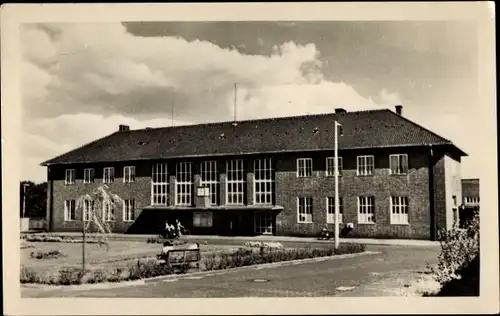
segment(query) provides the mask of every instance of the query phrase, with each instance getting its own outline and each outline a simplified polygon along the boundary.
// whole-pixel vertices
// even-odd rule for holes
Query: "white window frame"
[[[151,205],[156,206],[168,206],[170,201],[169,194],[170,190],[168,168],[168,163],[155,163],[152,167],[151,193]]]
[[[209,188],[210,200],[210,205],[217,205],[219,198],[219,175],[217,167],[218,167],[218,162],[215,160],[211,160],[209,161],[202,161],[200,168],[200,185],[205,186]]]
[[[335,222],[335,197],[326,197],[327,224],[334,224]],[[339,197],[339,223],[343,223],[343,201],[342,197]]]
[[[67,185],[71,185],[75,184],[76,172],[76,170],[74,169],[66,169],[65,174],[65,184]]]
[[[85,222],[91,221],[92,220],[92,216],[91,216],[95,211],[95,201],[91,199],[87,198],[83,200],[83,217]]]
[[[298,158],[297,161],[297,177],[301,178],[312,177],[313,173],[313,159],[311,158]]]
[[[85,168],[84,171],[84,176],[83,183],[87,184],[96,182],[95,181],[95,169],[93,168]]]
[[[246,193],[246,170],[245,165],[246,161],[243,159],[235,159],[226,161],[226,174],[227,178],[226,185],[226,205],[244,205],[245,201]]]
[[[254,204],[268,205],[272,205],[274,202],[274,182],[275,178],[274,175],[273,162],[272,158],[265,158],[261,159],[254,159]]]
[[[334,163],[335,157],[327,157],[326,160],[326,170],[325,172],[327,177],[332,177],[336,174],[334,174],[335,165]],[[342,157],[339,156],[338,159],[338,168],[339,176],[342,176],[343,166],[343,161]]]
[[[136,170],[135,166],[124,166],[123,171],[123,182],[126,183],[131,183],[135,182]]]
[[[64,221],[75,221],[76,219],[76,201],[74,200],[65,200],[64,203]],[[69,215],[71,214],[72,216]]]
[[[272,234],[274,229],[274,219],[273,212],[271,211],[257,211],[256,213],[255,211],[254,222],[254,232],[258,234]]]
[[[375,198],[372,196],[358,196],[357,201],[358,199],[358,224],[375,224],[375,218],[376,214],[375,205]],[[366,212],[361,212],[364,210]]]
[[[360,176],[371,176],[374,174],[375,166],[375,160],[374,155],[360,155],[362,156],[357,156],[357,175]],[[371,164],[368,163],[369,159],[371,159]]]
[[[408,155],[406,154],[393,154],[389,155],[389,170],[391,175],[404,175],[408,174],[408,168],[409,170],[408,162],[409,164]],[[397,156],[397,161],[396,172],[393,172],[392,158]],[[403,156],[406,160],[406,168],[404,171],[403,168],[404,164],[402,162],[402,158]]]
[[[103,170],[103,183],[113,183],[115,179],[114,167],[105,167]]]
[[[135,221],[135,200],[133,199],[127,199],[123,200],[123,221],[126,222],[131,222]]]
[[[297,200],[297,222],[300,223],[313,223],[313,201],[312,197],[298,197]],[[301,212],[304,217],[304,220],[301,220]],[[300,211],[303,210],[303,212]]]
[[[113,203],[112,203],[108,201],[103,201],[102,205],[103,211],[102,209],[103,217],[103,221],[108,222],[116,221],[115,220],[114,208]]]
[[[192,206],[192,197],[193,189],[192,191],[193,183],[192,166],[191,162],[178,162],[176,165],[175,188],[175,204],[179,206]]]
[[[390,208],[391,220],[391,224],[396,225],[409,225],[409,201],[408,197],[404,196],[390,196]]]
[[[213,226],[213,212],[211,211],[197,211],[193,212],[193,227],[200,228],[212,228]],[[198,219],[199,221],[196,220]]]

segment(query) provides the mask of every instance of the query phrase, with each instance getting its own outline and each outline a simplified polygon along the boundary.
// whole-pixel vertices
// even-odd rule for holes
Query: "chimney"
[[[335,114],[342,114],[347,112],[345,109],[341,108],[336,108],[335,110]]]
[[[395,108],[396,112],[398,115],[402,115],[402,110],[403,106],[401,105],[396,105]]]
[[[120,133],[122,131],[129,131],[130,129],[131,128],[127,125],[119,125],[119,129]]]

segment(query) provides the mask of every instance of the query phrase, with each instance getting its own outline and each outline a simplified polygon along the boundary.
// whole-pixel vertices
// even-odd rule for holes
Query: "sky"
[[[46,168],[39,165],[44,161],[116,131],[121,123],[133,129],[188,124],[232,120],[236,83],[237,120],[333,112],[336,107],[350,111],[389,108],[402,103],[404,116],[452,141],[470,156],[462,160],[462,178],[478,177],[481,145],[470,131],[481,123],[477,97],[477,43],[476,26],[473,22],[431,21],[364,22],[357,21],[291,22],[165,22],[24,24],[21,33],[21,88],[23,139],[21,154],[23,161],[22,179],[41,182],[46,180]]]

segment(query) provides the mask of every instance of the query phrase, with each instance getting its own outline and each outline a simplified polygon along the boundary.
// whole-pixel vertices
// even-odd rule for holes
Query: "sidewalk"
[[[333,243],[333,240],[326,241],[311,237],[301,237],[279,236],[264,235],[256,236],[229,236],[207,235],[186,235],[182,237],[191,240],[201,241],[208,240],[220,240],[229,241],[231,240],[244,242],[247,241],[280,242],[329,243]],[[424,246],[438,246],[440,242],[422,240],[400,239],[383,239],[361,238],[341,238],[339,243],[353,243],[377,245]],[[112,240],[123,241],[144,241],[148,239],[157,237],[157,235],[142,235],[120,234],[110,234],[106,237]],[[45,233],[54,236],[63,236],[74,237],[81,236],[81,233],[74,233],[69,232],[65,233]],[[98,234],[87,234],[88,238],[91,238],[95,236],[101,236]]]

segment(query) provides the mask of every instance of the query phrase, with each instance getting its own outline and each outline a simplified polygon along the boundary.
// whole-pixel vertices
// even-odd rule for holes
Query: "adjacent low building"
[[[103,184],[125,201],[121,207],[106,208],[99,213],[114,232],[135,233],[157,233],[167,220],[172,223],[178,218],[193,234],[251,235],[256,234],[291,235],[317,235],[324,226],[334,229],[334,121],[342,124],[342,134],[339,138],[339,202],[341,227],[347,223],[353,223],[352,237],[435,239],[439,229],[450,228],[455,219],[462,196],[460,162],[465,153],[448,140],[403,117],[401,106],[396,106],[396,111],[382,110],[347,112],[343,108],[327,114],[133,130],[123,125],[114,133],[43,163],[48,169],[47,223],[50,231],[81,231],[83,213],[74,204],[79,197]]]

